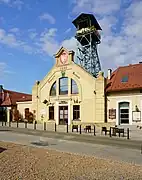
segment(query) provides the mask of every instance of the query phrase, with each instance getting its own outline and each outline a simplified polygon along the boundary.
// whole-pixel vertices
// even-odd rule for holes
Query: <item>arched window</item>
[[[119,105],[119,124],[129,124],[129,102],[120,102]]]
[[[71,80],[71,94],[78,94],[79,92],[78,91],[78,87],[76,83],[72,78]]]
[[[68,93],[68,78],[67,77],[63,77],[59,79],[59,95],[67,95]]]
[[[50,90],[50,96],[56,96],[56,81],[55,81],[52,86]]]

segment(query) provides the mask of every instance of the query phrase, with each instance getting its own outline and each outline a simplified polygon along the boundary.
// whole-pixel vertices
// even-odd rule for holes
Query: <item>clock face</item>
[[[60,57],[60,61],[62,64],[66,64],[68,60],[68,53],[65,51],[63,51]]]

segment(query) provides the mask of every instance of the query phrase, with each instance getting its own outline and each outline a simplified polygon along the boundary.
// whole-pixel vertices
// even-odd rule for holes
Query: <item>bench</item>
[[[78,125],[72,125],[72,131],[73,133],[74,129],[78,132]]]
[[[124,138],[124,130],[125,129],[121,128],[112,127],[113,133],[112,131],[112,136],[116,136],[117,132],[119,134],[119,138],[121,134],[122,134]]]
[[[101,133],[101,135],[104,131],[106,136],[108,131],[109,134],[110,133],[110,129],[109,131],[106,127],[102,127]]]
[[[87,125],[84,129],[85,132],[88,133],[86,132],[91,133],[91,125]]]

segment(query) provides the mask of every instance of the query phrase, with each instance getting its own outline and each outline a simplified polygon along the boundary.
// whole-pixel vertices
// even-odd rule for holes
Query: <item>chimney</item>
[[[111,77],[112,70],[110,69],[108,69],[108,79],[112,78]]]
[[[0,105],[2,102],[2,97],[3,87],[4,86],[0,85]]]

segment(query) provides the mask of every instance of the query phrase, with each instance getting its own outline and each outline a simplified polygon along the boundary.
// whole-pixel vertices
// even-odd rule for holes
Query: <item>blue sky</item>
[[[127,65],[131,63],[137,63],[142,60],[142,34],[141,36],[142,28],[142,0],[131,1],[133,0],[0,0],[0,83],[7,89],[29,93],[31,93],[32,87],[36,80],[41,80],[48,72],[52,67],[54,63],[54,58],[53,56],[58,50],[62,46],[70,50],[76,50],[76,42],[74,38],[75,28],[72,23],[72,20],[82,12],[94,14],[99,22],[103,30],[101,33],[102,35],[102,42],[99,46],[98,50],[102,67],[102,71],[106,72],[108,68],[116,69],[118,66]]]

